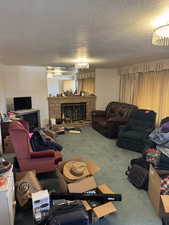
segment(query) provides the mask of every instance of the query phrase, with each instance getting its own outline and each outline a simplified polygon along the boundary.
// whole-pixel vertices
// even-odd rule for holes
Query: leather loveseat
[[[107,106],[105,110],[106,111],[100,110],[96,110],[92,112],[92,127],[100,133],[105,136],[109,138],[116,138],[118,133],[119,127],[121,125],[123,125],[127,123],[131,112],[137,109],[137,106],[125,103],[117,102],[110,102]]]

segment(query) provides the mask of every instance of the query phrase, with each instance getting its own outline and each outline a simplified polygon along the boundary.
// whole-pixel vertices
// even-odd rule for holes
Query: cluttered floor
[[[117,213],[109,215],[96,222],[96,224],[105,225],[161,225],[161,220],[155,213],[147,194],[144,190],[138,190],[128,182],[125,172],[128,166],[131,159],[139,157],[140,155],[139,153],[133,152],[120,148],[116,146],[116,140],[108,139],[102,136],[90,127],[83,127],[81,134],[65,134],[57,136],[57,142],[62,145],[64,149],[62,153],[63,153],[64,159],[69,159],[80,156],[86,159],[91,159],[97,163],[101,168],[101,170],[95,176],[97,184],[107,184],[114,192],[122,194],[122,202],[114,202],[114,204],[118,209]],[[31,209],[24,209],[18,208],[16,214],[15,225],[32,225],[32,213]],[[54,178],[45,178],[49,186],[56,185]],[[9,156],[5,156],[8,158]]]

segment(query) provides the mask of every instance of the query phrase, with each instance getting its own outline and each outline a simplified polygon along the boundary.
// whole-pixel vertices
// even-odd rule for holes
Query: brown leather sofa
[[[125,103],[117,102],[110,102],[107,106],[105,110],[105,111],[100,110],[96,110],[92,112],[92,127],[100,133],[105,136],[109,138],[116,138],[118,134],[119,126],[124,124],[127,123],[131,112],[137,109],[137,106]]]

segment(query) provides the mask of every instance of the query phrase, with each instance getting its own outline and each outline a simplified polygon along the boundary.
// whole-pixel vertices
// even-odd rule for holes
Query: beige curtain
[[[81,90],[82,92],[83,88],[83,79],[78,79],[77,82],[77,87],[79,94]]]
[[[157,72],[169,70],[169,59],[161,59],[163,60],[151,61],[153,62],[148,62],[137,64],[135,64],[128,66],[121,67],[119,70],[121,75],[131,74],[140,73],[153,72]]]
[[[169,116],[169,69],[168,71],[160,72],[161,76],[161,81],[160,98],[159,108],[158,117],[158,121],[162,120],[161,119],[166,117]]]
[[[93,93],[94,95],[95,91],[95,80],[94,78],[90,78],[88,79],[79,79],[78,82],[78,89],[79,93],[81,91],[83,91],[90,94]]]
[[[73,92],[74,84],[74,80],[63,80],[63,90],[65,91],[72,90]]]
[[[86,79],[95,78],[95,68],[91,68],[89,69],[81,69],[77,72],[76,76],[78,80],[81,79]]]
[[[135,93],[137,92],[138,86],[139,73],[135,73],[137,74],[133,74],[121,75],[120,78],[120,90],[119,88],[120,94],[119,92],[120,100],[121,102],[125,102],[130,104],[134,104],[134,102],[136,102],[135,96],[136,97]]]
[[[161,88],[163,81],[162,76],[163,78],[162,72],[149,72],[147,73],[140,73],[139,76],[138,85],[138,89],[136,93],[135,103],[139,108],[146,109],[154,110],[157,114],[157,124],[159,124],[159,120],[161,119],[159,115],[159,113],[161,102]]]
[[[150,72],[146,73],[140,74],[139,78],[137,95],[136,99],[136,103],[140,106],[138,107],[149,109],[149,108],[154,110],[157,111],[158,111],[159,108],[158,105],[160,101],[161,89],[161,77],[158,72]]]
[[[157,72],[152,72],[138,73],[135,75],[133,74],[121,75],[120,97],[120,100],[126,102],[137,105],[139,108],[146,109],[154,110],[157,114],[157,118],[156,122],[158,126],[161,120],[161,119],[167,116],[169,116],[169,70],[165,71]],[[136,76],[136,78],[133,77]]]

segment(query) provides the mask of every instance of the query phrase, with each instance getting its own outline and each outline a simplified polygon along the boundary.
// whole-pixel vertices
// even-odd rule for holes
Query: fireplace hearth
[[[86,120],[86,102],[83,102],[79,103],[62,103],[61,106],[61,117],[63,120],[63,118],[72,122],[75,121]]]

